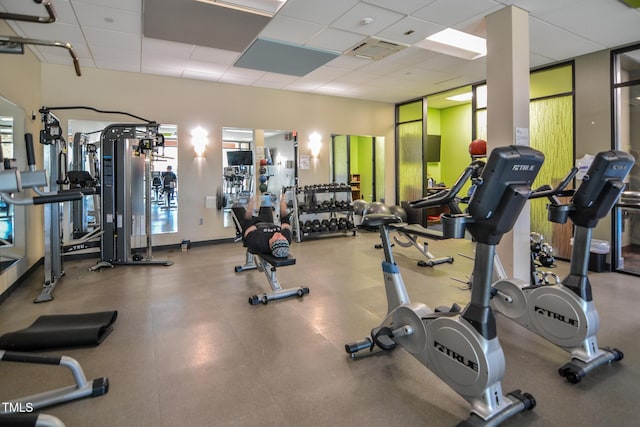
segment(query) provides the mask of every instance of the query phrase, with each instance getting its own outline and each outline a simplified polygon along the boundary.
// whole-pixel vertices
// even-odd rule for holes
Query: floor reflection
[[[168,207],[165,200],[161,197],[157,200],[153,200],[151,204],[151,230],[152,234],[168,233],[177,232],[178,230],[178,200],[176,195],[173,199]]]

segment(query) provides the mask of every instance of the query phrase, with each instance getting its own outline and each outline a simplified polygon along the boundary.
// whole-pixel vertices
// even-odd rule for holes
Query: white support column
[[[522,145],[529,145],[529,17],[528,12],[514,6],[509,6],[487,16],[486,20],[487,36],[487,117],[488,151],[495,147],[515,144]],[[512,231],[503,237],[497,251],[508,275],[524,279],[529,277],[529,255],[530,212],[528,203],[524,208]]]

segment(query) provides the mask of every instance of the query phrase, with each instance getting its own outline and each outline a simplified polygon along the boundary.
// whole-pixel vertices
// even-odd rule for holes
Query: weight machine
[[[101,222],[103,230],[101,249],[101,261],[90,270],[94,271],[103,267],[112,267],[116,265],[157,265],[170,266],[174,262],[167,260],[153,260],[152,255],[152,242],[151,219],[152,164],[155,150],[164,145],[164,137],[158,132],[159,124],[151,122],[140,124],[113,124],[104,129],[100,138],[100,151],[101,167],[100,182],[102,207],[101,214]],[[146,256],[132,247],[132,237],[137,226],[141,226],[143,222],[146,241]]]
[[[99,175],[100,199],[100,220],[102,237],[100,246],[101,260],[89,270],[95,271],[103,267],[112,267],[116,265],[173,265],[173,261],[163,260],[153,260],[152,255],[151,206],[152,174],[151,167],[157,149],[164,146],[164,136],[158,132],[160,124],[129,113],[118,111],[107,111],[85,106],[69,106],[65,107],[42,107],[39,112],[47,117],[52,117],[51,110],[86,109],[100,113],[125,115],[143,122],[131,124],[111,124],[102,131],[100,138],[99,157],[100,171]],[[144,237],[146,241],[146,255],[141,253],[142,244],[134,248],[132,239],[136,226],[144,226]],[[62,138],[52,130],[49,138]]]

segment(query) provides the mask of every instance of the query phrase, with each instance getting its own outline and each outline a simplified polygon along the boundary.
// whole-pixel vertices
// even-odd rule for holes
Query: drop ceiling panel
[[[234,66],[245,68],[298,76],[303,76],[329,61],[339,55],[338,53],[309,48],[267,39],[260,38],[255,41],[243,54],[236,62]]]
[[[335,21],[331,26],[343,30],[366,35],[374,35],[402,19],[404,15],[364,3],[359,3]],[[372,18],[371,23],[365,25],[361,22],[363,18]]]
[[[277,16],[283,15],[299,19],[324,25],[329,25],[359,2],[356,0],[325,0],[319,1],[297,0],[289,0],[279,11]]]
[[[414,17],[422,19],[448,27],[452,27],[461,22],[478,15],[485,16],[486,12],[494,8],[498,3],[490,0],[436,0],[414,14]]]
[[[142,0],[73,0],[73,4],[85,3],[117,9],[133,11],[137,12],[141,11]],[[58,4],[60,2],[56,2],[56,9]]]
[[[372,61],[364,58],[360,58],[351,56],[347,56],[341,55],[330,61],[327,65],[337,68],[340,68],[350,70],[357,70],[371,63]]]
[[[143,25],[143,36],[148,37],[240,52],[244,51],[270,20],[270,18],[226,8],[202,3],[191,0],[144,0]]]
[[[275,16],[272,20],[264,29],[261,33],[261,38],[269,38],[303,45],[326,27],[322,25],[285,16]]]
[[[141,29],[141,13],[137,12],[100,6],[84,3],[75,3],[74,8],[75,12],[83,27],[90,27],[113,31],[117,31],[133,33],[140,33]]]
[[[218,81],[222,74],[223,73],[214,73],[195,71],[189,70],[187,69],[183,71],[181,77],[183,78],[199,80],[212,81]]]
[[[235,62],[240,55],[239,53],[235,52],[228,51],[220,49],[210,48],[198,46],[194,46],[193,50],[191,53],[190,58],[194,60],[211,62],[211,63],[231,65]]]
[[[170,58],[179,58],[185,60],[189,59],[192,51],[193,51],[193,45],[185,44],[184,43],[170,42],[149,38],[143,38],[142,43],[142,47],[143,53],[161,55]]]
[[[380,7],[403,14],[410,15],[416,12],[427,5],[434,2],[436,0],[365,0],[365,3],[371,4]]]
[[[550,14],[543,14],[539,17],[552,24],[563,26],[566,30],[592,41],[597,40],[599,45],[613,47],[621,44],[630,39],[640,39],[640,11],[631,9],[619,1],[609,4],[600,0],[583,0],[578,7],[566,6]],[[600,25],[584,25],[584,22],[598,22]],[[613,27],[616,31],[610,31]]]
[[[411,45],[420,41],[433,34],[446,28],[446,27],[423,20],[411,17],[406,17],[376,34],[376,37],[402,44]]]
[[[117,47],[124,49],[140,51],[141,47],[141,39],[140,34],[109,31],[92,28],[85,28],[83,33],[90,45],[94,46]]]
[[[131,50],[99,46],[95,46],[92,50],[96,57],[95,63],[97,67],[101,67],[108,63],[111,64],[127,64],[130,66],[135,66],[139,67],[140,61],[140,55],[139,51]]]
[[[534,18],[530,18],[529,22],[530,32],[530,51],[534,53],[544,52],[544,55],[552,58],[555,60],[562,60],[603,49],[604,47],[574,34]]]
[[[194,60],[189,60],[185,66],[185,72],[191,72],[206,73],[212,75],[216,75],[220,76],[228,70],[229,66],[221,64],[217,64],[209,62],[198,61]]]
[[[314,36],[312,39],[307,42],[307,46],[341,52],[345,52],[355,45],[361,43],[365,38],[365,36],[358,34],[331,28],[325,28]]]
[[[534,0],[500,0],[499,3],[506,5],[514,5],[524,10],[529,12],[530,15],[539,16],[551,14],[565,7],[571,6],[578,9],[583,0],[570,0],[556,1]]]

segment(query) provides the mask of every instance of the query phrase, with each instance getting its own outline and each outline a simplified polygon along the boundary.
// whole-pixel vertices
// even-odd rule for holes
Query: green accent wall
[[[441,181],[450,186],[455,182],[462,172],[469,164],[471,160],[468,150],[469,143],[472,141],[471,132],[471,104],[466,104],[459,106],[441,109]],[[469,182],[463,189],[460,194],[464,195],[470,186]]]
[[[352,171],[353,169],[353,164],[357,162],[357,170],[360,175],[361,185],[361,194],[363,199],[369,202],[373,201],[373,138],[366,136],[351,136],[352,158]],[[353,154],[353,147],[357,146],[357,152],[355,157]]]

